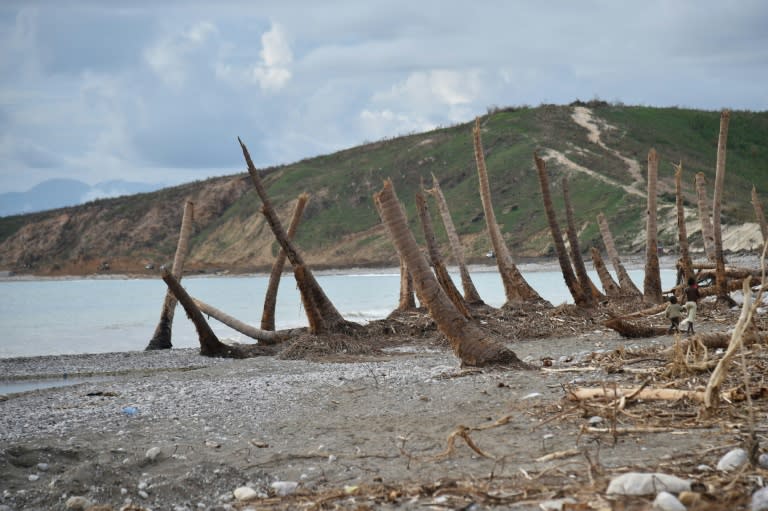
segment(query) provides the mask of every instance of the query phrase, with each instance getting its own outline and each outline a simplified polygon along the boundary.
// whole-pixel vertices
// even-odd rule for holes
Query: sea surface
[[[9,279],[0,282],[0,358],[48,355],[140,351],[145,348],[159,320],[166,287],[162,279],[98,278],[77,279]],[[338,310],[346,319],[362,323],[386,317],[397,305],[399,293],[399,271],[394,269],[364,272],[316,274],[316,278]],[[242,276],[186,276],[181,283],[191,295],[244,322],[259,326],[268,275],[257,274]],[[307,322],[293,276],[285,273],[280,285],[276,314],[276,329],[306,326]],[[522,275],[541,296],[555,305],[572,302],[560,271],[527,271],[521,266]],[[501,306],[505,301],[501,280],[495,267],[472,271],[472,278],[483,300],[491,306]],[[197,333],[179,305],[175,312],[172,341],[175,347],[198,347]],[[248,344],[255,341],[211,318],[208,322],[218,337]],[[675,283],[675,269],[661,269],[662,289],[670,289]],[[629,270],[630,275],[638,288],[642,290],[643,270]],[[460,286],[458,274],[453,272],[453,280]],[[589,273],[598,286],[599,280],[594,272]]]

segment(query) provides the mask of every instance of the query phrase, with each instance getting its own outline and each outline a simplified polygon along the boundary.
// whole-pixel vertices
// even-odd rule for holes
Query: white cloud
[[[185,31],[168,35],[156,42],[146,50],[144,55],[148,65],[160,78],[166,84],[177,88],[186,84],[190,59],[199,48],[205,45],[210,36],[218,32],[216,27],[212,22],[197,22]]]
[[[289,68],[293,60],[292,51],[283,29],[280,24],[273,24],[270,30],[264,33],[261,38],[262,48],[260,54],[262,62],[253,67],[252,78],[261,85],[262,90],[277,91],[283,88],[291,78],[292,74]]]

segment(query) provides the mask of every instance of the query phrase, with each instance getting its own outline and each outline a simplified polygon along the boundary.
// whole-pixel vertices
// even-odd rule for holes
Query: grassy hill
[[[702,171],[708,179],[708,194],[711,201],[720,113],[672,108],[628,107],[595,102],[587,104],[496,109],[481,117],[482,135],[496,215],[512,252],[519,257],[550,255],[552,248],[533,159],[534,150],[547,160],[554,202],[564,226],[561,179],[567,175],[583,248],[602,246],[594,217],[600,212],[606,213],[618,246],[625,252],[641,251],[644,226],[646,157],[650,147],[659,151],[659,215],[672,218],[674,202],[674,164],[682,160],[684,189],[691,220],[696,220],[694,174]],[[0,268],[19,271],[78,273],[87,271],[108,260],[113,271],[137,271],[149,262],[162,264],[172,260],[184,199],[191,198],[196,204],[196,228],[187,267],[207,271],[213,269],[255,270],[269,267],[277,248],[259,211],[260,203],[246,173],[193,183],[146,194],[97,201],[85,205],[29,215],[0,218]],[[384,179],[391,178],[419,240],[422,236],[415,216],[414,195],[422,180],[429,188],[433,173],[439,180],[469,258],[481,259],[489,247],[480,199],[472,143],[472,122],[382,141],[266,170],[265,184],[274,203],[287,224],[295,197],[304,190],[312,195],[295,240],[313,266],[335,267],[396,264],[396,257],[376,214],[372,199]],[[755,222],[749,192],[755,184],[763,202],[768,204],[768,112],[731,112],[723,216],[725,223]],[[661,229],[660,242],[672,247],[676,236],[675,229]],[[438,214],[433,207],[434,223],[441,242],[447,245]],[[694,243],[701,235],[689,232]]]

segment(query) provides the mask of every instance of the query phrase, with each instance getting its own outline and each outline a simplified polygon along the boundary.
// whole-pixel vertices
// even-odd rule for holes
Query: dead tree
[[[160,318],[153,335],[145,349],[149,350],[172,349],[172,325],[177,301],[173,294],[167,290],[165,295]],[[188,251],[189,241],[193,226],[193,216],[194,205],[192,201],[187,200],[184,206],[179,237],[172,267],[171,273],[178,281],[182,278],[184,262]]]
[[[568,288],[576,304],[582,307],[589,307],[594,305],[590,292],[582,289],[573,271],[570,260],[566,251],[565,246],[553,206],[549,185],[549,181],[545,162],[534,152],[534,159],[538,174],[543,203],[551,234],[563,277]]]
[[[694,277],[689,249],[687,230],[685,219],[685,214],[683,202],[682,183],[682,161],[678,165],[674,165],[675,171],[676,205],[677,217],[678,235],[680,251],[680,258],[679,262],[683,278],[679,279],[678,283],[687,282],[689,278]]]
[[[610,260],[617,275],[622,294],[629,296],[640,296],[640,292],[631,279],[622,263],[614,243],[613,237],[606,219],[604,213],[599,213],[597,217],[599,228],[603,242]]]
[[[481,138],[479,118],[476,118],[473,132],[474,150],[478,173],[480,194],[489,235],[496,257],[497,264],[508,304],[519,305],[525,303],[533,303],[551,305],[538,294],[526,281],[513,261],[495,217],[492,204],[490,188]]]
[[[266,290],[261,321],[261,330],[275,330],[275,312],[279,285],[287,256],[285,251],[281,248],[275,261],[271,269],[268,285]],[[309,194],[303,193],[298,196],[287,233],[288,239],[292,240],[298,227],[303,212],[309,198]]]
[[[695,184],[697,195],[697,202],[702,233],[705,255],[709,261],[715,261],[714,238],[714,230],[710,213],[706,191],[706,180],[703,172],[698,172],[695,177]]]
[[[662,297],[657,238],[657,199],[658,155],[655,149],[651,149],[648,154],[647,212],[646,243],[646,256],[643,297],[646,302],[653,303],[662,303]]]
[[[212,330],[191,297],[172,274],[163,268],[162,277],[170,291],[185,310],[188,317],[193,323],[196,329],[200,346],[200,354],[204,356],[231,358],[245,358],[260,355],[273,355],[275,350],[256,345],[228,345],[221,342]]]
[[[589,296],[584,297],[592,302],[604,298],[592,281],[588,274],[581,251],[571,201],[567,176],[563,176],[562,180],[563,196],[567,227],[567,234],[570,247],[570,255],[582,293]]]
[[[238,138],[249,172],[257,192],[263,203],[261,210],[281,247],[285,252],[294,269],[294,273],[308,320],[311,334],[327,332],[342,331],[358,328],[358,324],[345,320],[325,294],[293,243],[288,237],[280,222],[270,201],[257,170],[244,143]]]
[[[713,225],[716,271],[716,285],[718,292],[718,300],[723,300],[732,306],[732,301],[729,297],[725,271],[725,264],[723,251],[721,213],[725,171],[726,151],[730,112],[727,109],[721,113],[720,122],[720,130],[718,140],[715,184],[713,202]]]
[[[600,279],[603,288],[608,297],[616,297],[622,294],[619,286],[615,281],[608,270],[600,254],[599,250],[595,247],[591,247],[591,253],[594,267]]]
[[[434,197],[444,225],[454,258],[458,267],[464,292],[464,298],[467,303],[474,305],[481,305],[484,303],[476,289],[466,265],[462,246],[449,210],[447,202],[443,194],[436,176],[432,173],[433,187],[428,192]]]
[[[416,205],[425,239],[430,260],[436,276],[443,289],[458,311],[467,318],[472,317],[462,296],[456,287],[447,270],[438,247],[431,219],[425,198],[422,192],[416,192]]]
[[[761,232],[764,246],[768,242],[768,224],[766,223],[766,219],[762,203],[759,198],[757,191],[753,184],[751,195],[751,200],[755,213],[756,219],[760,227]]]
[[[392,241],[401,257],[405,261],[412,276],[420,300],[425,305],[440,331],[450,342],[453,352],[465,366],[477,366],[502,365],[517,368],[527,367],[502,341],[480,327],[478,323],[469,320],[458,311],[439,284],[408,226],[407,221],[390,180],[386,180],[381,191],[374,195],[374,200],[379,204],[378,209]]]
[[[399,302],[396,311],[405,311],[412,310],[416,308],[414,293],[413,280],[404,261],[401,258],[400,265],[400,283]]]

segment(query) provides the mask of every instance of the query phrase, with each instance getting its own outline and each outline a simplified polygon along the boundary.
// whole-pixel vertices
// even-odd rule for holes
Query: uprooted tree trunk
[[[476,117],[473,133],[474,149],[478,173],[480,194],[489,235],[496,257],[497,264],[508,304],[519,305],[525,303],[534,303],[551,305],[538,294],[526,281],[513,261],[495,217],[492,204],[490,188],[480,131],[480,120]]]
[[[668,333],[668,327],[662,327],[650,326],[620,318],[612,318],[604,322],[605,326],[615,331],[625,338],[644,338],[660,336]]]
[[[759,225],[762,236],[763,241],[763,245],[768,244],[768,224],[766,223],[766,219],[762,203],[760,200],[755,186],[753,185],[751,196],[751,200],[755,213],[756,219]]]
[[[589,307],[594,305],[594,301],[590,292],[583,290],[574,273],[567,253],[558,222],[556,217],[549,187],[549,181],[545,161],[534,152],[534,159],[537,170],[544,207],[561,271],[567,287],[577,305],[583,307]]]
[[[217,320],[235,330],[249,337],[258,341],[262,345],[274,345],[283,342],[300,333],[303,329],[295,329],[279,331],[260,329],[243,322],[204,302],[193,297],[192,300],[202,313]]]
[[[275,312],[279,285],[287,256],[285,251],[281,248],[276,259],[273,264],[265,296],[261,321],[261,330],[275,330]],[[287,233],[288,239],[293,239],[309,197],[307,193],[303,193],[298,196]]]
[[[662,303],[662,296],[657,239],[657,199],[658,155],[653,147],[648,154],[647,213],[646,238],[646,256],[643,297],[646,302],[653,303]]]
[[[454,258],[458,267],[464,292],[464,298],[467,303],[474,305],[481,305],[484,303],[476,289],[466,265],[463,248],[460,241],[445,198],[440,187],[439,182],[434,174],[432,174],[433,186],[428,192],[434,197],[440,213]]]
[[[454,284],[444,263],[438,247],[431,219],[425,198],[422,192],[416,192],[416,205],[425,238],[427,249],[431,263],[438,281],[446,294],[459,312],[466,317],[470,319],[471,315],[462,296]]]
[[[589,276],[582,255],[578,238],[578,234],[575,223],[573,210],[570,198],[568,180],[565,175],[562,180],[564,207],[566,215],[567,232],[570,248],[571,261],[576,272],[576,275],[582,291],[593,304],[595,300],[600,300],[604,298],[602,294],[596,287]]]
[[[715,184],[713,202],[713,225],[716,273],[716,284],[718,300],[733,305],[728,294],[723,251],[721,215],[725,171],[726,151],[730,112],[727,109],[721,113],[720,124],[720,130],[718,140]]]
[[[465,366],[503,365],[518,368],[528,367],[512,351],[505,347],[502,341],[480,328],[478,324],[464,317],[454,306],[434,276],[426,259],[419,248],[413,234],[408,227],[406,218],[390,181],[386,180],[381,191],[375,194],[374,199],[377,203],[382,219],[399,254],[406,263],[413,278],[419,299],[427,308],[438,328],[448,339],[455,354]]]
[[[619,286],[615,281],[606,266],[599,251],[596,247],[591,247],[591,253],[594,267],[600,279],[603,288],[606,294],[610,297],[616,297],[621,295],[621,290]]]
[[[310,269],[306,266],[302,257],[287,235],[280,222],[270,201],[257,170],[244,143],[238,138],[249,172],[257,192],[263,203],[261,210],[282,249],[293,266],[295,276],[310,327],[310,333],[314,334],[326,332],[343,331],[359,327],[358,324],[345,320],[338,311],[317,282]]]
[[[714,238],[714,230],[710,213],[706,191],[706,180],[703,172],[698,172],[695,177],[695,185],[697,196],[697,204],[701,226],[704,250],[708,260],[715,261]]]
[[[171,292],[167,290],[165,295],[160,318],[153,335],[145,349],[149,350],[172,349],[172,326],[177,300]],[[184,261],[188,252],[189,240],[193,225],[193,216],[194,205],[192,201],[187,200],[184,206],[179,237],[172,267],[171,273],[178,280],[182,279]]]
[[[622,263],[614,243],[613,237],[606,219],[604,213],[599,213],[597,217],[600,233],[607,253],[617,275],[622,294],[629,296],[640,296],[640,292],[631,279]]]
[[[172,274],[163,268],[162,278],[167,285],[169,290],[183,307],[188,317],[193,323],[196,329],[200,346],[200,354],[204,356],[231,358],[246,358],[261,355],[274,355],[273,349],[255,345],[228,345],[221,342],[212,330],[191,297]]]
[[[689,249],[687,230],[685,222],[685,217],[682,188],[682,173],[683,167],[681,161],[678,165],[674,165],[675,171],[676,207],[677,216],[678,236],[680,251],[680,259],[679,263],[683,276],[682,282],[687,282],[689,278],[694,277]]]

